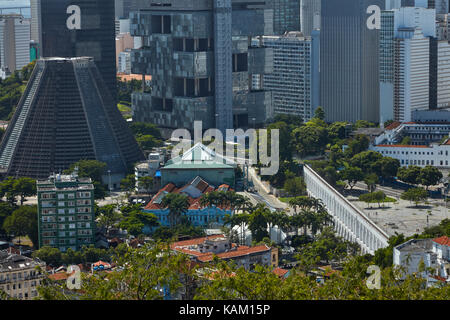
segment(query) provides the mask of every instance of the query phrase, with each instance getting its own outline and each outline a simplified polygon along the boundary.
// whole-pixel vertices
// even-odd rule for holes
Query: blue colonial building
[[[171,183],[166,184],[152,199],[142,211],[155,214],[161,226],[170,226],[169,210],[161,206],[162,200],[168,193],[178,193],[187,195],[189,200],[190,205],[187,212],[184,214],[193,226],[197,226],[205,228],[217,228],[223,225],[225,215],[227,214],[231,215],[232,211],[231,208],[213,206],[203,207],[200,203],[200,199],[205,194],[214,191],[226,191],[231,190],[230,186],[226,184],[223,184],[217,187],[211,185],[200,177],[196,176],[192,181],[180,188],[177,188],[175,184]]]

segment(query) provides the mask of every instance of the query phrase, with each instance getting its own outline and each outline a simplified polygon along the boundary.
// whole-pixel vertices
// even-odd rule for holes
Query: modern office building
[[[346,121],[355,122],[359,120],[366,120],[379,123],[379,28],[377,18],[377,11],[385,8],[385,0],[363,0],[359,1],[351,0],[322,0],[321,7],[320,54],[320,71],[321,97],[320,102],[325,112],[326,121]]]
[[[115,22],[114,1],[110,0],[37,0],[38,2],[36,11],[41,13],[38,19],[39,26],[41,50],[41,57],[93,57],[96,64],[111,95],[115,98],[116,92],[116,68],[115,45]]]
[[[55,247],[64,253],[69,247],[73,250],[79,250],[85,245],[87,246],[95,244],[95,238],[94,187],[90,178],[80,178],[75,170],[71,175],[52,174],[47,180],[37,180],[38,218],[39,240],[39,248],[46,246]]]
[[[316,29],[320,29],[321,0],[300,0],[300,18],[301,26],[300,30],[304,36],[311,36],[312,31]]]
[[[265,36],[263,39],[264,47],[273,48],[274,64],[274,69],[273,73],[264,75],[264,88],[268,90],[272,91],[272,99],[274,114],[284,114],[300,116],[306,121],[312,118],[314,111],[319,105],[320,94],[318,81],[319,77],[319,32],[313,34],[313,37],[305,37],[302,33],[298,32],[289,32],[282,36]]]
[[[300,16],[300,4],[301,0],[271,0],[273,8],[274,21],[273,24],[273,31],[274,35],[282,35],[286,32],[291,31],[300,31],[300,25],[301,21]]]
[[[103,178],[106,183],[118,184],[132,164],[144,158],[127,124],[118,110],[92,58],[49,58],[38,60],[27,86],[0,145],[0,164],[1,174],[31,177],[37,179],[45,179],[52,173],[69,168],[71,164],[84,159],[91,159],[105,162],[110,174]]]
[[[436,103],[432,105],[430,103],[430,107],[438,109],[450,107],[450,48],[450,43],[446,40],[441,41],[437,41],[437,63],[436,74],[437,72],[436,81]],[[450,122],[450,116],[449,119]]]
[[[382,11],[381,16],[380,49],[380,122],[384,124],[387,120],[404,121],[411,121],[411,111],[427,109],[436,93],[430,92],[436,88],[436,79],[437,61],[431,53],[436,34],[435,15],[435,10],[418,7],[403,7],[396,9]]]
[[[152,74],[152,94],[134,93],[132,98],[133,120],[152,122],[163,128],[173,129],[182,128],[193,129],[194,120],[203,121],[203,129],[218,127],[222,132],[233,127],[245,128],[254,123],[260,124],[272,117],[271,93],[252,86],[253,75],[257,75],[261,78],[273,70],[272,50],[262,46],[262,40],[256,46],[251,38],[273,33],[273,10],[263,1],[244,0],[208,1],[180,0],[152,0],[148,2],[149,8],[130,13],[131,25],[131,34],[136,37],[141,37],[143,45],[141,49],[132,51],[132,74]]]
[[[30,20],[23,17],[23,16],[15,14],[10,14],[6,15],[0,15],[0,69],[5,76],[12,73],[17,70],[19,70],[30,62]]]

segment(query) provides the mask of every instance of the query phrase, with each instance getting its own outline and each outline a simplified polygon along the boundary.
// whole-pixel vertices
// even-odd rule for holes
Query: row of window
[[[78,213],[90,213],[91,211],[91,207],[80,207],[78,208],[58,209],[58,214],[73,214],[77,212]],[[41,212],[44,215],[51,215],[56,214],[56,210],[54,209],[43,208]]]
[[[40,197],[42,199],[56,199],[56,195],[57,195],[57,199],[75,199],[75,193],[66,193],[68,194],[61,193],[55,194],[57,193],[42,193]],[[91,192],[88,192],[85,191],[81,192],[77,192],[76,194],[77,198],[90,198],[91,196]]]
[[[413,160],[409,161],[407,158],[407,160],[403,160],[402,158],[401,163],[402,165],[406,164],[407,165],[434,165],[434,160]],[[441,166],[448,166],[449,164],[448,160],[445,161],[441,160],[439,162],[440,167]]]
[[[82,237],[84,238],[80,238],[76,239],[74,238],[66,239],[59,239],[59,244],[75,244],[76,242],[85,244],[89,244],[93,241],[92,240],[90,237],[86,238]],[[57,241],[57,239],[53,238],[49,239],[43,239],[43,241],[42,241],[44,246],[52,246],[56,245]],[[87,234],[81,233],[79,232],[78,236],[83,235],[90,235],[92,234]],[[62,250],[61,247],[60,250]]]

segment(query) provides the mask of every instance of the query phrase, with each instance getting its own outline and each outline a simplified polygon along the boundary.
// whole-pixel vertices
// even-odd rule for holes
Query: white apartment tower
[[[425,37],[420,28],[399,28],[399,37],[395,40],[394,79],[394,120],[405,122],[411,121],[411,111],[418,110],[428,109],[429,103],[429,38]]]
[[[389,120],[404,121],[410,121],[412,110],[429,109],[430,57],[430,37],[436,37],[436,17],[435,10],[418,7],[403,7],[390,10],[382,11],[380,37],[380,124]]]
[[[0,69],[4,72],[12,72],[19,70],[30,62],[30,20],[23,18],[23,16],[15,14],[9,14],[7,15],[0,15]]]
[[[306,122],[312,117],[315,109],[319,104],[319,93],[318,89],[319,73],[319,32],[314,30],[311,37],[306,37],[300,32],[289,32],[282,36],[263,36],[264,47],[273,48],[274,66],[273,73],[264,75],[264,89],[272,91],[272,102],[274,110],[274,114],[287,114],[301,116]]]

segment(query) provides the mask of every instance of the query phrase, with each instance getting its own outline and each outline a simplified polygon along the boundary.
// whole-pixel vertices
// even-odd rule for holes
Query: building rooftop
[[[450,246],[450,238],[446,236],[444,236],[437,238],[433,239],[433,242],[443,245],[448,246]]]
[[[218,253],[208,252],[201,252],[200,246],[203,244],[208,244],[209,241],[213,242],[228,241],[225,235],[212,235],[214,236],[203,237],[190,240],[176,242],[171,245],[172,250],[187,254],[194,257],[201,262],[207,262],[212,261],[214,256],[216,256],[220,259],[229,259],[246,256],[263,252],[270,251],[271,247],[264,245],[266,244],[252,247],[246,246],[239,246],[231,242],[230,248],[223,252]]]
[[[11,253],[7,250],[2,250],[0,253],[0,272],[13,271],[13,270],[34,268],[36,266],[45,266],[45,263],[38,260],[35,260],[31,258],[26,257],[22,255]]]
[[[216,190],[221,191],[225,191],[232,190],[230,186],[225,184],[221,185],[217,188],[211,185],[200,177],[198,176],[191,181],[191,182],[180,188],[177,188],[175,184],[171,183],[168,184],[161,189],[159,191],[146,206],[144,210],[156,210],[163,209],[161,205],[162,201],[166,194],[171,193],[179,193],[186,194],[188,197],[190,205],[188,209],[191,210],[200,209],[201,207],[200,200],[202,195]],[[226,207],[224,206],[217,206],[223,209]]]
[[[382,145],[377,145],[374,147],[384,147],[401,148],[430,148],[430,146],[422,145],[402,145],[398,144],[396,145],[392,145],[380,144]]]
[[[211,149],[200,143],[198,143],[188,150],[181,156],[176,157],[168,161],[162,169],[164,170],[171,169],[182,169],[205,168],[228,168],[230,169],[236,166],[236,163],[215,152]]]

